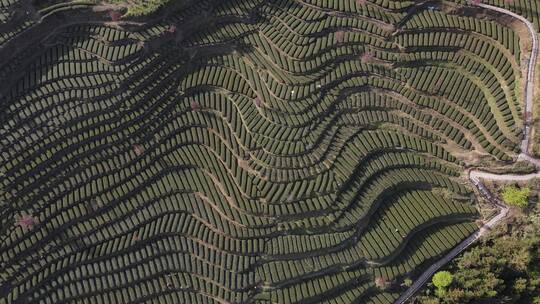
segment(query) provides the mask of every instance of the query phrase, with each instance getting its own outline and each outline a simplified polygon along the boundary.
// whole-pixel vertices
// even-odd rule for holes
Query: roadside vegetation
[[[445,271],[436,273],[431,282],[421,295],[416,298],[413,303],[431,304],[456,303],[525,303],[540,304],[540,217],[538,204],[532,204],[522,209],[513,208],[513,215],[508,222],[497,227],[492,233],[446,267]],[[528,189],[519,189],[514,186],[507,186],[503,188],[512,199],[521,203],[525,193],[533,192]]]
[[[528,174],[536,172],[536,167],[528,161],[518,161],[512,165],[497,167],[493,167],[489,162],[485,164],[481,169],[486,172],[497,174]]]
[[[135,17],[140,17],[152,14],[161,8],[168,4],[182,5],[186,0],[175,1],[167,0],[128,0],[130,1],[122,0],[74,0],[70,1],[50,0],[44,1],[33,1],[33,6],[40,10],[49,10],[57,7],[72,6],[82,4],[91,5],[95,4],[109,6],[113,9],[120,9],[125,10],[125,13],[118,15],[124,18]]]

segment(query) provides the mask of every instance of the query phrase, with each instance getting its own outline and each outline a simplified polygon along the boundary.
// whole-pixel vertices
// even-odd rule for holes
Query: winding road
[[[496,174],[472,169],[469,173],[469,180],[486,200],[499,209],[498,214],[493,217],[478,230],[460,243],[449,252],[423,272],[415,281],[395,302],[395,304],[403,304],[413,296],[433,275],[438,270],[457,256],[485,234],[507,216],[509,208],[489,191],[481,181],[483,179],[502,181],[526,181],[535,178],[540,178],[540,171],[533,173],[524,175],[510,174]],[[530,129],[532,117],[534,90],[534,81],[535,69],[538,53],[538,36],[532,23],[525,18],[517,14],[506,9],[486,4],[480,3],[476,6],[511,16],[519,20],[525,24],[531,36],[532,44],[531,54],[528,61],[528,69],[526,75],[526,84],[524,94],[525,111],[524,120],[524,138],[520,144],[521,152],[518,156],[517,160],[523,160],[534,164],[537,169],[540,168],[540,160],[529,155],[528,151],[531,133]]]
[[[540,172],[522,175],[512,174],[497,174],[485,172],[477,171],[471,171],[470,175],[470,179],[474,179],[479,180],[480,178],[484,179],[500,181],[527,181],[531,179],[538,178],[540,178]]]

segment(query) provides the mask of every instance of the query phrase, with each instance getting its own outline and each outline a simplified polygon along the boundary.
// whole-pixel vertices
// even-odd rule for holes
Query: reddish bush
[[[175,34],[177,31],[177,27],[174,25],[170,25],[167,30],[167,32],[172,33],[170,34]]]
[[[377,288],[381,289],[385,289],[387,284],[387,282],[385,278],[381,277],[376,277],[375,280],[375,284]]]
[[[143,146],[139,144],[134,144],[133,147],[133,149],[135,153],[137,156],[141,156],[144,152],[145,150]]]
[[[36,217],[32,216],[33,215],[24,214],[18,219],[17,224],[18,225],[24,228],[33,228],[37,223],[38,222]]]
[[[344,37],[345,35],[344,31],[339,31],[335,33],[336,40],[338,43],[342,43],[344,41]]]
[[[143,41],[138,41],[137,44],[137,46],[144,50],[147,50],[148,46],[147,48],[147,43]]]

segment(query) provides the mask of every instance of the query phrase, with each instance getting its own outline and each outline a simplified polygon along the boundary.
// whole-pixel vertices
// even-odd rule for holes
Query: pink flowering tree
[[[365,64],[372,62],[372,61],[374,57],[372,53],[368,51],[368,52],[363,53],[360,57],[361,62]]]
[[[257,96],[254,100],[255,105],[258,107],[260,107],[262,103],[261,99],[258,97]]]
[[[133,146],[133,150],[137,156],[140,156],[144,154],[145,150],[143,146],[139,144],[134,144]]]
[[[177,28],[176,25],[170,25],[167,30],[168,33],[175,34],[177,32]]]
[[[38,222],[37,218],[31,215],[25,214],[23,214],[17,221],[17,225],[21,226],[22,228],[29,229],[33,228]]]
[[[194,111],[196,111],[200,109],[200,106],[198,102],[194,100],[192,100],[190,106],[191,106],[191,110]]]
[[[109,15],[109,19],[110,17],[111,21],[115,21],[113,22],[119,21],[122,16],[122,13],[118,11],[112,10],[108,13]]]

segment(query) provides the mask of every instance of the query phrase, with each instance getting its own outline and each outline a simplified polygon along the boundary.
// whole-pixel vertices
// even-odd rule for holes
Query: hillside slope
[[[523,111],[519,105],[523,40],[515,27],[482,10],[450,3],[402,1],[302,0],[199,1],[175,11],[160,12],[144,22],[121,19],[92,5],[82,3],[35,9],[28,1],[0,0],[0,178],[0,303],[322,303],[390,303],[400,295],[403,278],[412,277],[476,229],[477,212],[472,192],[462,174],[464,167],[509,162],[519,151]]]

